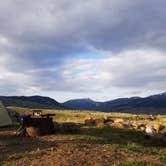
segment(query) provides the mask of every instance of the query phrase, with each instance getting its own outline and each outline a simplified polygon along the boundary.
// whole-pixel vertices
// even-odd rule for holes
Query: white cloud
[[[127,95],[134,93],[132,92],[139,91],[141,95],[146,95],[147,91],[151,91],[151,93],[155,92],[165,91],[166,75],[166,57],[164,53],[159,51],[149,51],[138,50],[134,51],[129,51],[115,55],[111,57],[107,57],[102,59],[77,59],[69,60],[65,66],[64,72],[64,81],[65,79],[74,87],[78,87],[84,89],[84,91],[91,91],[102,92],[106,91],[111,94],[112,89],[116,90],[116,95],[119,96],[119,94],[127,91]]]
[[[75,1],[59,0],[30,0],[26,1],[22,0],[6,0],[0,2],[0,69],[1,73],[0,78],[0,94],[23,94],[27,95],[37,93],[49,92],[61,93],[65,91],[69,94],[79,94],[83,96],[88,93],[89,97],[105,98],[136,94],[144,95],[165,90],[166,62],[165,49],[166,39],[165,26],[166,28],[165,20],[166,12],[165,7],[166,3],[162,0],[134,0],[125,0],[121,1],[113,0],[88,0],[90,1],[81,0]],[[86,57],[89,53],[102,55],[98,60],[95,56]],[[81,52],[81,58],[78,56]]]
[[[28,70],[16,72],[5,66],[5,62],[7,63],[11,57],[1,56],[0,60],[1,66],[0,68],[2,72],[0,77],[1,87],[1,93],[6,95],[13,94],[25,95],[27,94],[31,95],[36,94],[50,93],[55,92],[58,94],[72,94],[74,98],[74,96],[78,96],[79,93],[82,96],[86,96],[85,94],[89,95],[94,98],[100,100],[106,100],[111,98],[131,96],[134,95],[144,95],[161,92],[165,90],[166,78],[166,57],[164,52],[158,51],[149,51],[138,50],[134,51],[129,51],[114,55],[115,56],[106,56],[103,58],[98,59],[88,58],[69,58],[64,60],[63,64],[57,67],[56,66],[52,67],[33,69],[29,68]]]

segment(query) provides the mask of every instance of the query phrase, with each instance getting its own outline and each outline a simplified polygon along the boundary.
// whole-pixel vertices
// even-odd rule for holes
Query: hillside
[[[86,110],[98,110],[99,105],[100,107],[100,102],[97,102],[92,100],[88,98],[84,98],[86,99],[80,99],[70,100],[66,102],[63,103],[64,106],[74,109],[83,110],[81,109]]]
[[[88,110],[108,112],[116,112],[137,113],[147,113],[162,114],[166,114],[166,93],[162,93],[162,94],[153,95],[148,97],[140,98],[142,97],[121,98],[104,102],[97,102],[88,98],[82,99],[69,100],[69,101],[62,103],[60,103],[53,99],[48,97],[38,96],[33,96],[27,97],[23,96],[17,97],[19,96],[14,96],[8,97],[4,96],[0,96],[0,101],[2,101],[3,102],[5,106],[10,106],[21,107],[45,109],[65,109],[84,110]]]
[[[82,99],[71,100],[64,103],[64,105],[73,109],[88,110],[93,110],[109,112],[120,112],[139,113],[155,113],[166,114],[166,93],[161,93],[163,94],[154,95],[147,97],[142,98],[140,97],[122,98],[117,99],[105,102],[96,102],[92,100]]]
[[[36,108],[41,108],[45,109],[43,108],[54,109],[62,109],[65,107],[59,103],[55,100],[51,98],[47,97],[37,96],[33,96],[27,97],[23,96],[17,97],[19,96],[12,96],[8,97],[4,96],[0,96],[0,101],[2,101],[5,106],[14,106],[19,107]]]

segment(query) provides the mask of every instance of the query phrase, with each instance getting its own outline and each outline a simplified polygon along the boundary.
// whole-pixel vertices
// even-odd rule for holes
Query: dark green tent
[[[12,123],[12,121],[6,109],[3,105],[1,101],[0,104],[0,127],[5,126],[11,125]]]

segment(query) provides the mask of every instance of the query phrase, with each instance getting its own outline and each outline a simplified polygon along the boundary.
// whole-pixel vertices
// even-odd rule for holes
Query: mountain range
[[[166,114],[166,93],[161,93],[163,94],[159,94],[146,97],[137,97],[125,98],[121,98],[109,101],[103,102],[97,102],[90,99],[80,99],[70,100],[62,104],[65,106],[73,109],[84,110],[92,110],[108,112],[119,112],[138,113],[149,113],[162,114]]]
[[[45,109],[64,109],[64,106],[55,100],[49,97],[37,96],[0,96],[0,101],[2,101],[5,106],[9,106],[22,107],[42,109],[42,108]]]
[[[27,107],[29,108],[48,109],[64,109],[85,110],[90,110],[108,112],[118,112],[139,113],[149,113],[162,114],[166,114],[166,93],[163,93],[159,94],[146,97],[139,97],[123,98],[119,98],[117,99],[104,102],[99,102],[92,100],[88,98],[82,99],[76,99],[67,101],[63,103],[60,103],[52,98],[40,96],[28,96],[30,97],[24,96],[0,96],[0,101],[2,101],[5,106]]]

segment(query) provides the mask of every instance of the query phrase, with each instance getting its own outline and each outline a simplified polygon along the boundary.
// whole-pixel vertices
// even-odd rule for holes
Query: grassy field
[[[101,127],[89,126],[85,126],[83,124],[79,132],[71,134],[72,133],[62,133],[58,132],[53,135],[38,137],[35,138],[19,137],[14,136],[13,132],[15,131],[15,128],[0,129],[0,165],[4,165],[8,166],[15,165],[31,165],[36,166],[40,165],[59,166],[164,166],[166,162],[166,139],[156,136],[149,139],[145,138],[144,133],[132,129],[122,128],[111,128],[107,126]],[[64,122],[68,122],[83,123],[85,119],[89,117],[98,118],[104,118],[111,116],[116,118],[120,118],[129,119],[134,122],[136,115],[129,114],[115,113],[106,113],[83,111],[48,110],[43,110],[43,114],[50,113],[55,113],[54,121],[59,123]],[[145,118],[145,120],[140,120],[139,123],[147,123],[149,124],[158,123],[166,125],[166,116],[157,115],[157,119],[154,121],[149,121],[146,119],[147,115],[139,115]],[[12,107],[11,109],[16,111],[20,113],[26,113],[28,114],[32,111],[29,109]]]
[[[71,122],[80,123],[84,123],[84,120],[90,117],[95,118],[93,119],[100,118],[105,118],[110,116],[116,118],[121,118],[128,119],[132,121],[134,121],[137,115],[133,114],[125,113],[109,113],[101,112],[89,111],[83,110],[85,111],[69,110],[51,110],[43,109],[42,112],[43,114],[54,113],[57,115],[54,117],[54,121],[59,122]],[[144,118],[144,120],[140,120],[137,122],[142,123],[147,123],[151,124],[156,123],[160,123],[164,125],[166,125],[166,115],[156,115],[157,119],[154,121],[148,121],[145,119],[149,116],[145,114],[140,114],[138,115]],[[25,108],[13,107],[8,107],[8,108],[17,112],[20,114],[30,114],[32,113],[32,109]]]

